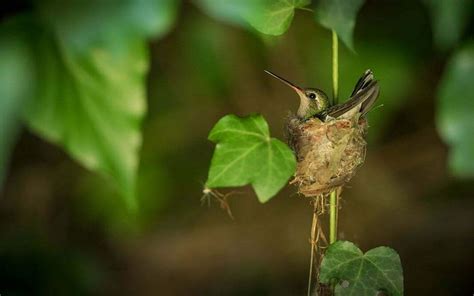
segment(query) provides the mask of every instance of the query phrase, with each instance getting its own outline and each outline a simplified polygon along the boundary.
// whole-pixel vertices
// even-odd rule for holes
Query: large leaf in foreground
[[[4,22],[0,27],[0,133],[1,137],[0,142],[0,190],[12,147],[14,145],[19,128],[22,108],[26,101],[30,98],[33,87],[35,72],[34,63],[25,31],[24,24],[16,20]]]
[[[399,256],[393,249],[386,247],[378,247],[370,250],[364,254],[359,248],[352,243],[347,241],[337,241],[329,246],[325,253],[321,266],[320,275],[320,281],[325,284],[336,283],[335,296],[344,295],[375,296],[378,291],[383,291],[390,296],[394,296],[403,295],[403,273]]]
[[[49,25],[66,42],[78,48],[84,48],[97,41],[108,39],[119,39],[130,35],[131,34],[137,37],[160,37],[166,33],[172,26],[177,14],[178,4],[178,0],[146,0],[96,1],[89,0],[71,1],[41,0],[43,1],[37,1],[37,9],[43,21]]]
[[[233,0],[193,0],[194,3],[201,8],[204,12],[210,16],[222,21],[238,25],[248,26],[246,19],[252,18],[253,15],[257,15],[261,9],[262,5],[263,5],[262,0],[241,0],[237,1]]]
[[[474,126],[474,85],[473,81],[474,73],[474,42],[472,42],[456,52],[449,62],[441,81],[438,93],[437,127],[443,139],[447,142],[450,147],[449,156],[449,163],[452,170],[456,175],[463,177],[474,177],[474,140],[473,136]]]
[[[288,29],[294,17],[295,9],[304,7],[310,3],[310,0],[263,0],[262,4],[257,13],[249,16],[247,20],[253,27],[262,33],[270,35],[281,35]]]
[[[446,50],[454,46],[460,40],[465,29],[469,22],[470,15],[473,15],[474,3],[472,0],[457,0],[453,1],[439,0],[424,0],[429,10],[431,18],[433,35],[435,44],[439,49]]]
[[[282,142],[270,136],[268,125],[262,115],[253,115],[243,118],[232,115],[228,115],[219,120],[210,133],[209,139],[217,144],[213,156],[206,186],[210,188],[240,186],[251,184],[255,190],[260,201],[265,202],[275,195],[286,183],[295,170],[296,160],[292,151]]]
[[[44,137],[62,146],[76,159],[88,168],[111,176],[131,205],[134,203],[134,187],[141,139],[140,124],[146,109],[144,90],[145,76],[147,69],[147,58],[144,40],[131,37],[126,41],[116,43],[106,42],[98,43],[85,49],[78,49],[51,32],[38,34],[35,44],[41,82],[38,86],[38,93],[25,112],[25,118],[32,129]]]
[[[310,0],[241,0],[237,1],[233,0],[194,0],[194,2],[204,10],[207,14],[220,20],[240,25],[246,26],[250,25],[257,30],[262,33],[270,35],[281,35],[288,29],[294,17],[295,9],[302,8],[310,3]]]
[[[366,0],[319,0],[315,6],[315,16],[317,21],[323,26],[331,30],[335,30],[337,34],[348,47],[353,50],[353,33],[356,21],[357,13]]]

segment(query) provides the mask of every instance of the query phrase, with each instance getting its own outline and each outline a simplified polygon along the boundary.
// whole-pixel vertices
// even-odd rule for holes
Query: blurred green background
[[[227,1],[155,1],[106,2],[13,1],[1,5],[0,56],[0,182],[4,173],[0,199],[0,295],[303,295],[306,290],[310,246],[308,242],[312,210],[308,200],[296,195],[296,188],[288,186],[267,204],[259,204],[251,188],[238,188],[229,200],[234,221],[215,203],[201,205],[202,191],[213,150],[206,136],[217,120],[228,113],[243,115],[257,112],[264,115],[274,136],[282,139],[287,112],[296,109],[299,101],[292,91],[263,72],[267,68],[303,86],[314,86],[331,93],[331,32],[316,23],[312,11],[298,10],[288,31],[280,36],[263,35],[240,20],[243,6]],[[474,291],[474,178],[474,89],[473,6],[471,1],[367,1],[359,12],[354,33],[354,53],[340,43],[340,98],[347,97],[360,74],[370,67],[381,84],[380,106],[369,114],[369,144],[366,162],[344,191],[338,237],[356,242],[363,251],[384,244],[397,250],[403,263],[406,295],[471,295]],[[124,159],[124,151],[137,151],[135,159]],[[84,99],[77,105],[69,99]],[[86,150],[99,145],[96,152]],[[136,198],[135,208],[129,201]]]

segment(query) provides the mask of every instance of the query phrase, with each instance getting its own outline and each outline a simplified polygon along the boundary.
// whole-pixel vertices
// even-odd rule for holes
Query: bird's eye
[[[316,94],[312,93],[310,93],[309,96],[310,99],[315,99],[316,98]]]

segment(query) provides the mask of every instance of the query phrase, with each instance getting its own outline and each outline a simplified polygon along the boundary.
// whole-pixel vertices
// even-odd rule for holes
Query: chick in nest
[[[342,186],[353,177],[357,168],[364,162],[366,146],[365,136],[367,131],[367,121],[365,116],[373,106],[379,95],[379,83],[375,80],[371,70],[367,70],[358,81],[349,99],[343,103],[331,106],[328,97],[322,90],[315,88],[302,88],[279,76],[269,71],[265,71],[292,88],[299,95],[300,103],[297,113],[289,119],[287,127],[288,141],[297,156],[298,164],[292,183],[298,184],[299,192],[307,196],[315,196],[328,193],[335,188]]]

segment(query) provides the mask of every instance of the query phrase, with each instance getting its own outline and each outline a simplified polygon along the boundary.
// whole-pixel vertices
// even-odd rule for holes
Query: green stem
[[[333,105],[337,104],[338,102],[338,50],[338,39],[337,34],[333,29],[332,32],[332,75]]]
[[[312,223],[311,230],[311,237],[310,235],[311,243],[311,250],[310,263],[309,278],[308,283],[307,296],[311,296],[311,292],[312,284],[313,273],[314,255],[316,246],[315,245],[317,223],[317,219],[316,202],[315,202],[314,206]]]
[[[330,244],[334,243],[337,239],[337,209],[338,211],[337,204],[337,190],[333,190],[330,194],[330,227],[329,240]]]
[[[332,72],[333,100],[333,104],[338,104],[338,40],[337,33],[332,29]],[[337,190],[333,190],[330,194],[330,221],[329,240],[330,244],[334,243],[337,239],[338,202]]]

